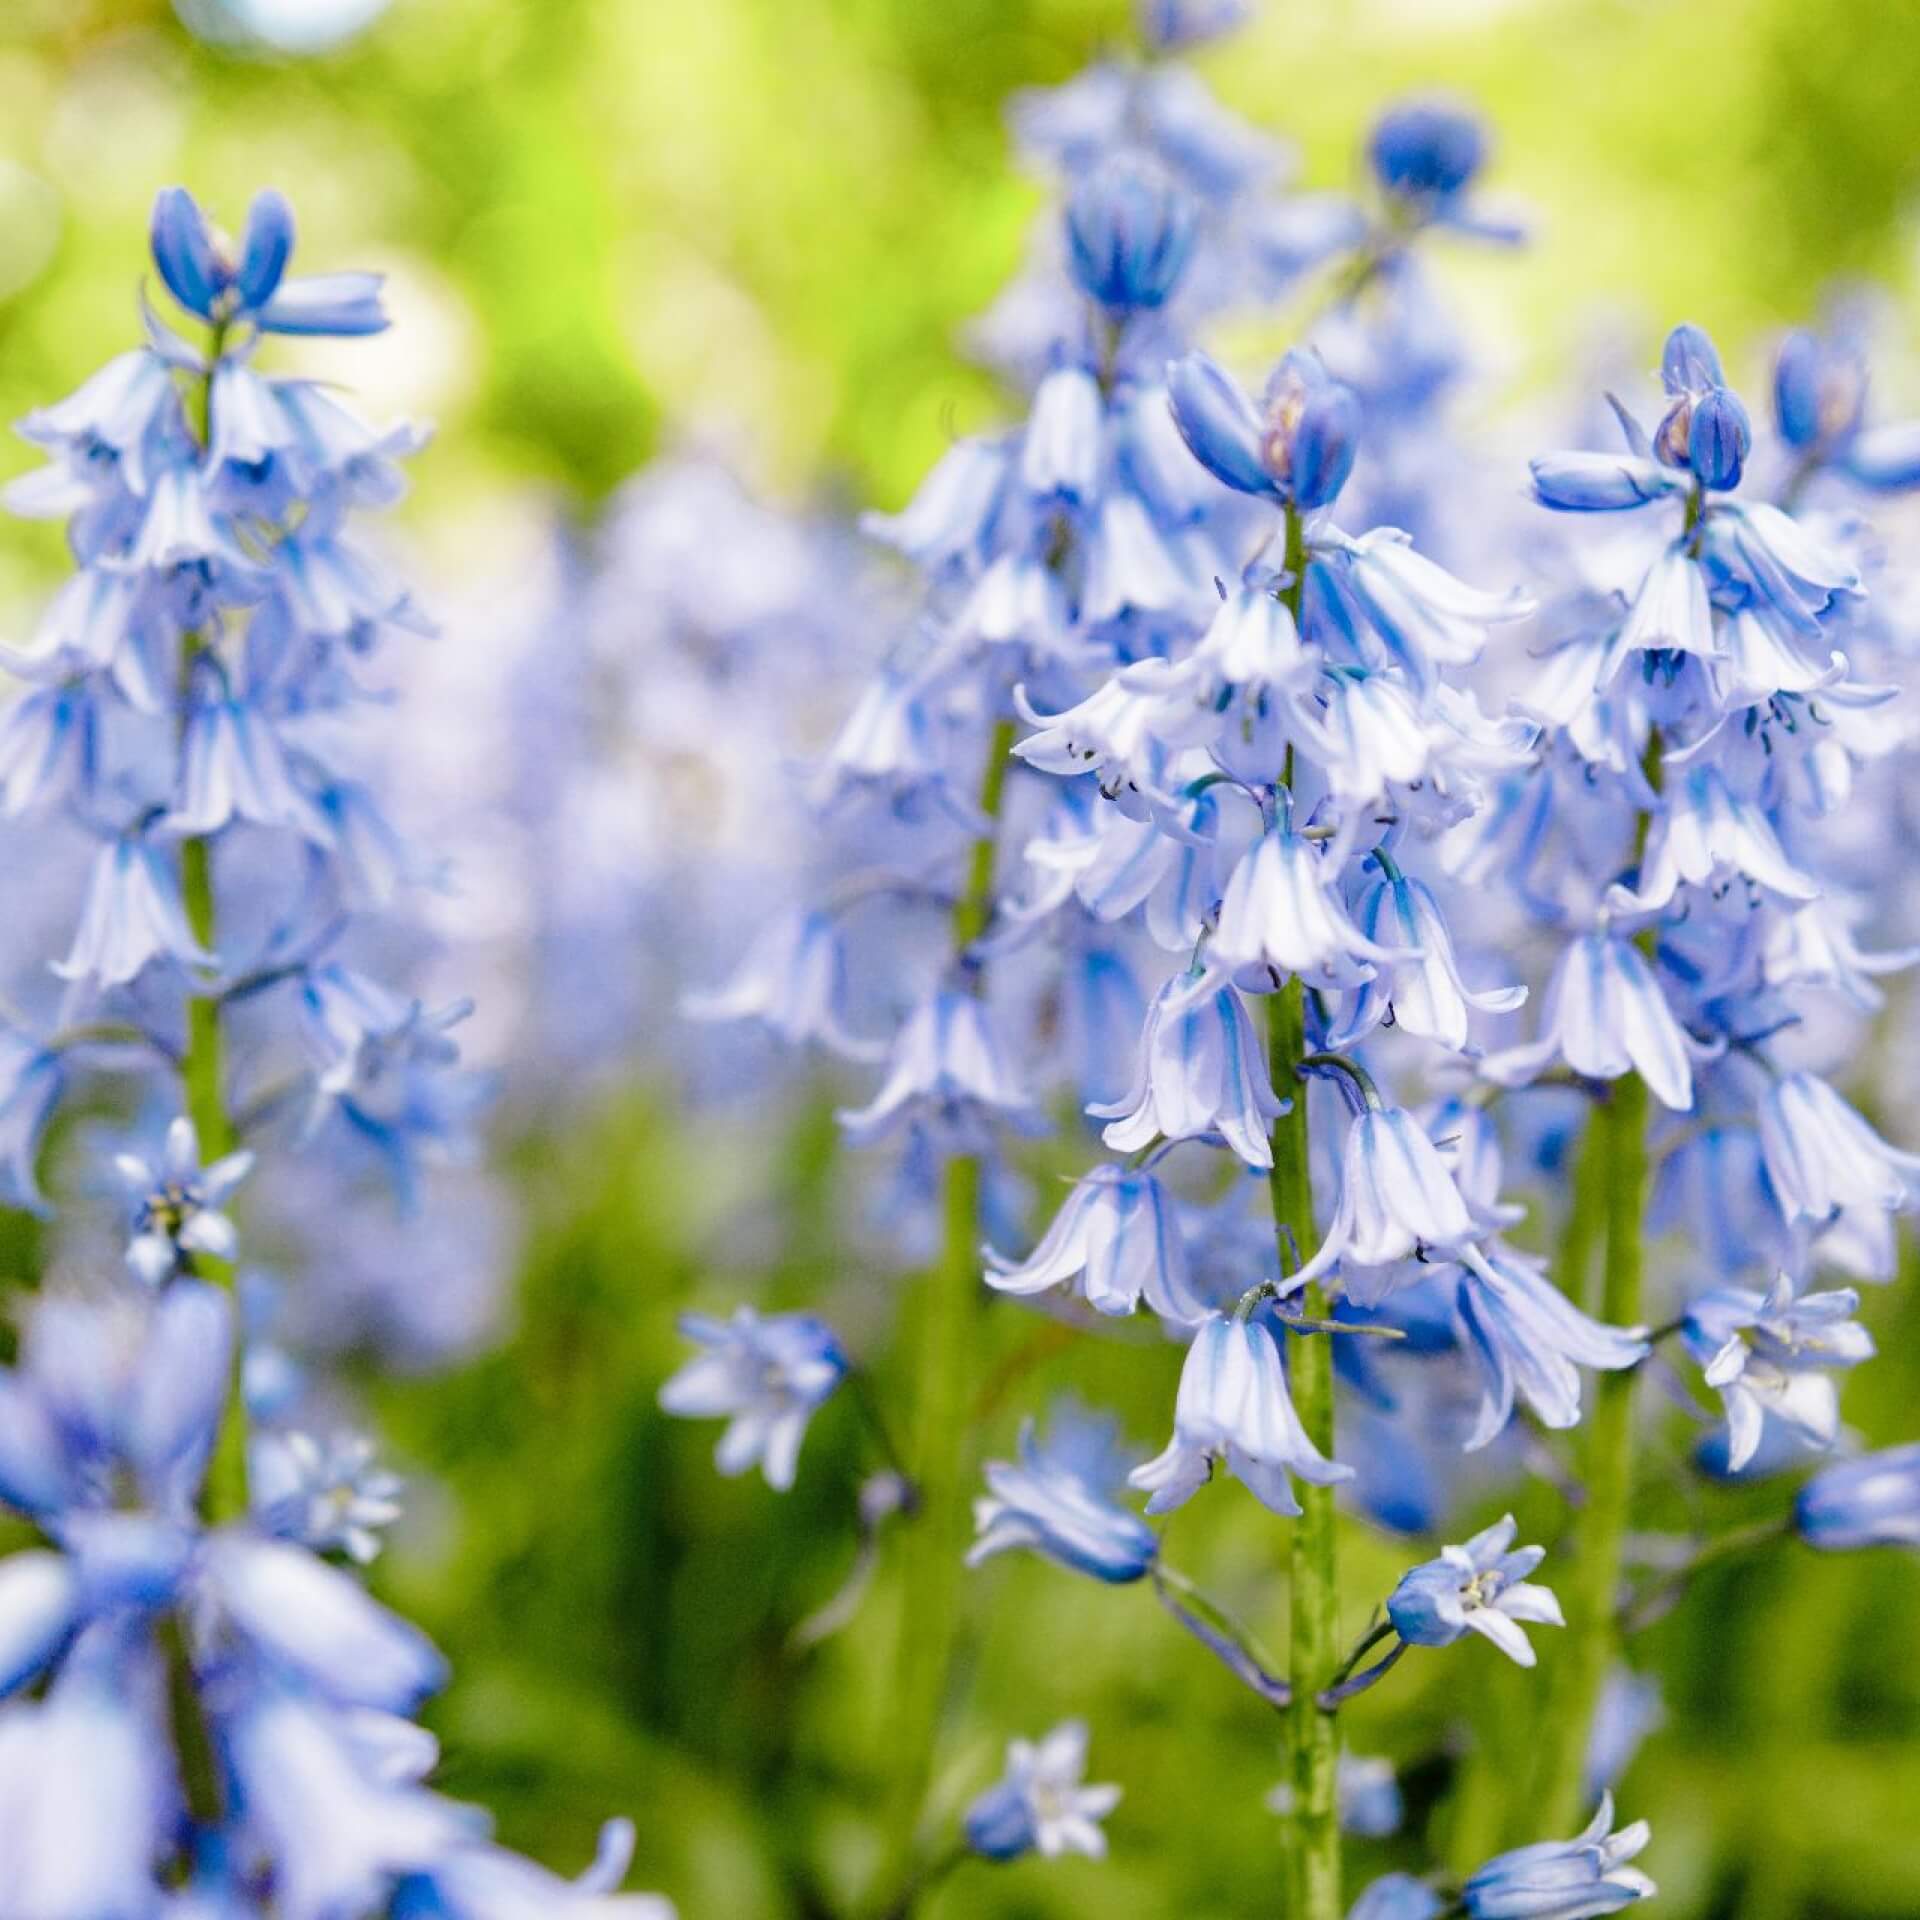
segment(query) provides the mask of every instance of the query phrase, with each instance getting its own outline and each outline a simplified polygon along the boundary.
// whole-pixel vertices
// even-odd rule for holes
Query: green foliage
[[[361,44],[304,65],[239,61],[192,45],[162,0],[14,0],[0,29],[0,407],[10,417],[64,392],[133,335],[132,295],[152,190],[181,177],[228,215],[269,179],[295,196],[309,263],[392,266],[401,327],[364,362],[383,405],[432,410],[443,428],[413,511],[429,522],[532,480],[589,507],[677,429],[719,427],[780,482],[897,503],[951,434],[993,416],[999,398],[951,342],[1017,264],[1038,193],[1010,170],[999,115],[1012,88],[1059,80],[1126,27],[1116,0],[402,0]],[[837,1163],[825,1103],[751,1161],[650,1091],[597,1115],[557,1117],[516,1156],[531,1225],[512,1337],[451,1377],[367,1384],[423,1510],[380,1578],[446,1645],[460,1678],[440,1712],[448,1787],[499,1807],[504,1836],[562,1867],[585,1859],[604,1811],[636,1815],[644,1881],[671,1889],[689,1920],[811,1920],[861,1884],[877,1839],[898,1597],[889,1564],[849,1632],[803,1655],[787,1635],[848,1571],[864,1436],[844,1399],[817,1422],[792,1496],[712,1475],[710,1430],[662,1420],[652,1395],[679,1355],[672,1316],[686,1302],[821,1302],[880,1367],[904,1427],[912,1388],[884,1351],[899,1276],[853,1250],[831,1194]],[[1532,204],[1541,237],[1531,257],[1457,263],[1500,374],[1532,386],[1588,343],[1592,302],[1609,301],[1633,338],[1684,315],[1733,345],[1810,311],[1838,271],[1907,279],[1920,16],[1870,0],[1518,1],[1270,0],[1262,24],[1206,61],[1230,101],[1300,141],[1307,180],[1340,182],[1374,102],[1405,85],[1442,83],[1478,97],[1501,132],[1496,182]],[[1656,1818],[1655,1870],[1670,1916],[1863,1920],[1920,1912],[1920,1682],[1912,1662],[1920,1567],[1895,1555],[1826,1560],[1796,1550],[1719,1566],[1638,1648],[1666,1686],[1672,1718],[1627,1782],[1624,1806]],[[972,1578],[978,1624],[940,1788],[955,1806],[993,1773],[1004,1736],[1089,1716],[1096,1776],[1126,1783],[1109,1862],[965,1869],[929,1908],[951,1918],[1278,1914],[1276,1821],[1261,1799],[1282,1774],[1280,1727],[1134,1590],[1107,1593],[1039,1564],[1004,1562]],[[1543,1630],[1541,1672],[1521,1676],[1480,1645],[1414,1657],[1351,1711],[1350,1742],[1404,1768],[1412,1816],[1401,1840],[1354,1846],[1353,1877],[1534,1837],[1513,1797],[1557,1654]],[[1073,1337],[1003,1301],[986,1316],[981,1433],[1004,1451],[1021,1415],[1066,1385],[1120,1410],[1138,1443],[1164,1437],[1178,1354],[1149,1336]],[[1273,1644],[1285,1643],[1284,1527],[1230,1487],[1180,1513],[1167,1548]],[[1920,1386],[1920,1275],[1869,1302],[1885,1357],[1847,1387],[1847,1413],[1872,1440],[1910,1437]],[[1633,1495],[1636,1528],[1734,1525],[1778,1494],[1701,1492],[1663,1468]],[[1341,1539],[1350,1635],[1413,1553],[1352,1524]],[[56,535],[17,527],[0,550],[0,600],[24,601],[61,562]],[[1519,1495],[1526,1538],[1554,1539],[1565,1509],[1539,1488]],[[8,1227],[0,1269],[25,1270],[30,1237]],[[734,1248],[747,1239],[779,1249],[771,1276]]]

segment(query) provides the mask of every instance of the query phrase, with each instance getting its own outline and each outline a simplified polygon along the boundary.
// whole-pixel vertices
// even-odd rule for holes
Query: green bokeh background
[[[355,46],[300,64],[242,60],[195,45],[161,0],[9,0],[0,27],[0,412],[54,398],[126,343],[151,193],[181,178],[235,219],[254,185],[280,184],[300,207],[308,263],[390,268],[400,326],[352,361],[371,406],[431,412],[442,430],[407,512],[456,554],[461,515],[499,494],[537,487],[585,514],[680,426],[722,431],[768,484],[895,504],[950,436],[1003,404],[950,341],[1017,265],[1038,192],[1012,170],[999,114],[1010,89],[1060,80],[1128,29],[1115,0],[403,0]],[[687,1920],[828,1916],[863,1870],[887,1755],[887,1651],[897,1624],[886,1578],[848,1635],[799,1657],[784,1636],[845,1572],[862,1440],[844,1404],[821,1417],[791,1497],[711,1474],[711,1431],[668,1427],[652,1409],[687,1300],[830,1301],[878,1338],[889,1275],[856,1268],[831,1233],[832,1130],[812,1111],[765,1163],[717,1163],[653,1088],[513,1146],[531,1225],[514,1337],[454,1376],[369,1387],[403,1462],[446,1496],[378,1577],[449,1649],[459,1680],[437,1711],[448,1788],[496,1807],[504,1836],[562,1867],[584,1861],[604,1812],[636,1816],[642,1882],[674,1893]],[[1523,260],[1457,260],[1456,291],[1496,343],[1509,390],[1536,388],[1607,325],[1638,339],[1689,316],[1737,351],[1812,311],[1837,275],[1872,275],[1895,294],[1896,345],[1911,346],[1920,12],[1874,0],[1267,1],[1258,25],[1202,62],[1227,101],[1296,142],[1308,184],[1339,185],[1375,103],[1408,85],[1446,84],[1481,102],[1499,131],[1494,183],[1534,209],[1539,241]],[[1920,1915],[1920,1566],[1894,1555],[1822,1561],[1796,1550],[1721,1566],[1636,1651],[1666,1685],[1671,1718],[1624,1784],[1625,1811],[1653,1817],[1664,1913],[1763,1920]],[[1279,1916],[1276,1727],[1133,1591],[1102,1592],[1038,1565],[1003,1563],[983,1575],[943,1787],[956,1802],[991,1776],[1001,1740],[1079,1712],[1093,1720],[1095,1775],[1126,1783],[1109,1862],[964,1871],[933,1909],[943,1916]],[[1532,1837],[1515,1791],[1554,1648],[1543,1631],[1543,1674],[1518,1676],[1481,1645],[1414,1660],[1353,1712],[1352,1745],[1407,1769],[1408,1834],[1353,1848],[1353,1878]],[[1134,1438],[1159,1442],[1178,1355],[1148,1339],[1034,1345],[1031,1319],[996,1309],[981,1375],[1005,1382],[980,1424],[1004,1449],[1020,1412],[1067,1384],[1124,1410]],[[1280,1525],[1231,1489],[1181,1515],[1170,1545],[1273,1641],[1284,1639]],[[1885,1358],[1847,1388],[1848,1418],[1882,1443],[1920,1429],[1920,1300],[1913,1277],[1868,1302]],[[1778,1502],[1778,1489],[1700,1498],[1651,1467],[1646,1526],[1727,1525]],[[718,1271],[708,1253],[727,1208],[774,1207],[782,1262],[771,1278]],[[57,535],[14,527],[0,546],[0,605],[23,604],[60,564]],[[1352,1528],[1353,1624],[1411,1555]],[[1551,1495],[1526,1495],[1527,1536],[1551,1539],[1564,1521]]]

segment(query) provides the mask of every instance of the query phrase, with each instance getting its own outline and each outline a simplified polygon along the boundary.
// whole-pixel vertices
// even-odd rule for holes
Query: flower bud
[[[1752,442],[1751,426],[1745,407],[1736,395],[1724,387],[1708,391],[1693,408],[1688,438],[1689,464],[1701,483],[1708,488],[1726,491],[1738,486]]]
[[[1479,171],[1485,159],[1485,140],[1479,121],[1469,113],[1442,100],[1409,101],[1388,110],[1377,123],[1368,144],[1368,158],[1381,188],[1392,198],[1426,204],[1449,201],[1461,193]]]
[[[1359,427],[1359,402],[1351,389],[1330,376],[1316,354],[1295,352],[1283,358],[1268,385],[1260,450],[1262,463],[1297,507],[1306,512],[1328,504],[1337,497],[1353,467]]]
[[[1172,295],[1187,262],[1194,237],[1196,210],[1193,202],[1158,165],[1143,156],[1122,156],[1085,175],[1072,194],[1065,215],[1070,267],[1077,285],[1090,298],[1114,315],[1159,308]]]
[[[1866,370],[1858,355],[1847,346],[1828,342],[1808,330],[1796,330],[1783,341],[1776,360],[1774,390],[1776,421],[1781,438],[1794,449],[1832,448],[1850,438],[1860,423],[1866,391]]]

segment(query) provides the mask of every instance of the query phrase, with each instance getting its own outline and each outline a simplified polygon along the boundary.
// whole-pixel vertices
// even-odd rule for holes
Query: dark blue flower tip
[[[295,242],[295,222],[291,206],[281,194],[269,188],[257,194],[250,206],[239,265],[234,277],[234,289],[240,307],[250,311],[264,306],[279,288]]]
[[[1710,337],[1699,327],[1684,322],[1671,331],[1663,347],[1661,373],[1666,391],[1671,394],[1697,394],[1726,385],[1720,359]]]
[[[963,1823],[969,1848],[977,1855],[991,1861],[1004,1862],[1017,1858],[1032,1850],[1038,1838],[1032,1816],[1025,1799],[1013,1785],[1002,1781],[979,1796],[968,1809]]]
[[[1867,389],[1867,370],[1858,352],[1848,343],[1826,341],[1805,329],[1791,332],[1782,343],[1775,363],[1774,394],[1776,423],[1781,439],[1796,450],[1835,449],[1849,440],[1860,426]]]
[[[1745,405],[1727,388],[1712,389],[1692,406],[1688,442],[1689,466],[1704,487],[1728,491],[1738,486],[1752,443],[1751,425]]]
[[[1294,351],[1283,358],[1268,384],[1261,448],[1262,463],[1286,495],[1304,512],[1332,503],[1352,472],[1360,423],[1359,402],[1353,390],[1331,376],[1315,353]]]
[[[1144,156],[1127,155],[1111,161],[1083,177],[1072,194],[1065,214],[1070,266],[1077,285],[1091,299],[1115,314],[1160,308],[1175,290],[1190,255],[1195,233],[1197,207],[1161,167]]]
[[[1389,109],[1376,124],[1368,144],[1368,159],[1381,188],[1392,197],[1425,205],[1443,203],[1459,195],[1479,172],[1486,157],[1486,141],[1479,119],[1464,109],[1442,100],[1415,100]]]
[[[222,259],[207,220],[191,194],[184,187],[168,187],[157,195],[151,219],[150,242],[154,263],[165,285],[183,308],[206,320],[213,319],[215,302],[231,281],[231,271]]]

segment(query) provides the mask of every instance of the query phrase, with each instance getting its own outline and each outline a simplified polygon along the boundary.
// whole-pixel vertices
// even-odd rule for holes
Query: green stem
[[[197,1134],[203,1165],[232,1150],[234,1133],[225,1102],[224,1043],[221,999],[210,987],[206,993],[188,992],[186,1045],[180,1064],[186,1113]],[[216,1524],[243,1516],[248,1511],[247,1430],[240,1375],[242,1348],[236,1324],[231,1383],[203,1490],[207,1518]],[[217,952],[217,915],[209,840],[191,836],[181,846],[181,888],[186,917],[196,942],[208,952]],[[192,387],[192,417],[202,447],[210,446],[212,433],[212,371]],[[180,672],[182,750],[193,664],[207,642],[190,634],[183,645]],[[230,1263],[199,1255],[194,1271],[231,1291],[235,1281]],[[216,321],[209,344],[209,367],[219,364],[226,327]]]
[[[903,1598],[897,1672],[889,1726],[890,1783],[885,1844],[872,1911],[890,1918],[910,1913],[923,1883],[915,1871],[919,1830],[933,1773],[934,1754],[959,1626],[960,1571],[969,1517],[965,1465],[974,1394],[977,1325],[983,1293],[979,1250],[981,1165],[975,1157],[951,1159],[944,1174],[942,1254],[923,1286],[919,1303],[921,1352],[913,1480],[918,1498],[915,1522],[904,1534]],[[973,844],[965,890],[953,910],[955,951],[964,956],[988,926],[997,836],[989,831]],[[980,805],[989,822],[997,822],[1015,730],[1011,719],[994,728],[981,781]]]
[[[1334,1496],[1331,1488],[1302,1484],[1297,1489],[1303,1512],[1292,1528],[1290,1554],[1291,1597],[1289,1746],[1294,1794],[1291,1821],[1294,1920],[1340,1920],[1341,1862],[1336,1796],[1338,1737],[1335,1718],[1319,1709],[1315,1698],[1331,1682],[1340,1662]],[[1269,1063],[1274,1089],[1290,1106],[1273,1124],[1269,1183],[1282,1278],[1311,1252],[1316,1242],[1309,1159],[1308,1090],[1298,1071],[1306,1056],[1304,986],[1296,976],[1268,1000]],[[1304,1338],[1291,1346],[1291,1391],[1296,1411],[1309,1441],[1329,1458],[1335,1449],[1332,1340]],[[1303,518],[1289,505],[1285,525],[1286,604],[1299,622],[1307,557]],[[1297,1304],[1305,1319],[1327,1319],[1330,1303],[1318,1283],[1309,1283]],[[1282,776],[1290,789],[1293,772],[1291,747]]]
[[[1616,1615],[1623,1541],[1630,1499],[1634,1403],[1638,1369],[1597,1374],[1583,1451],[1586,1501],[1575,1521],[1575,1555],[1559,1584],[1568,1620],[1546,1726],[1542,1781],[1533,1809],[1539,1831],[1550,1833],[1578,1828],[1585,1759],[1595,1707],[1620,1641]],[[1606,1243],[1600,1315],[1614,1325],[1639,1325],[1642,1299],[1642,1227],[1647,1171],[1647,1089],[1637,1074],[1616,1080],[1592,1122],[1603,1200]]]

